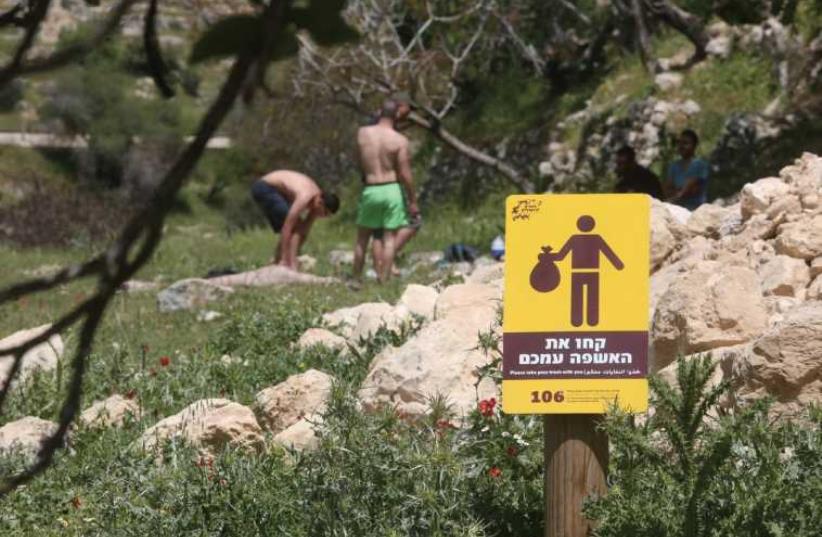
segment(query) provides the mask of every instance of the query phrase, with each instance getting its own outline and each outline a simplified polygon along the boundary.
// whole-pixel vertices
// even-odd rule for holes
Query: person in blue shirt
[[[699,141],[697,134],[693,130],[687,129],[682,132],[678,140],[678,149],[681,159],[674,162],[668,167],[667,182],[667,188],[669,195],[668,201],[692,210],[707,202],[707,184],[709,176],[709,164],[703,159],[695,158],[695,154]]]

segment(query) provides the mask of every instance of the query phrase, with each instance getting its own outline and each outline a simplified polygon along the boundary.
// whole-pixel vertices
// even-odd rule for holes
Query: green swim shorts
[[[399,183],[393,182],[384,184],[366,185],[361,195],[358,207],[357,226],[370,229],[382,229],[395,230],[408,225],[408,218],[402,189]]]

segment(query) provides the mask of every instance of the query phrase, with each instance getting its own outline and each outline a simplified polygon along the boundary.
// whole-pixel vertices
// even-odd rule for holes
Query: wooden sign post
[[[581,513],[585,496],[604,493],[608,461],[608,438],[596,428],[599,418],[613,403],[630,412],[646,412],[648,395],[647,371],[648,351],[649,226],[650,198],[644,195],[525,195],[508,197],[506,212],[506,251],[502,402],[503,412],[518,414],[544,414],[546,537],[586,537],[591,526]]]

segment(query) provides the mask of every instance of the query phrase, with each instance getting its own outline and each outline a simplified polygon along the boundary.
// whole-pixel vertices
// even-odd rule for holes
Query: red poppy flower
[[[512,445],[507,448],[507,454],[511,457],[515,457],[518,455],[518,451],[517,447]]]
[[[166,356],[162,356],[159,361],[161,366],[163,367],[167,367],[170,365],[171,361],[170,357]]]
[[[82,505],[82,501],[80,497],[78,496],[74,496],[71,501],[72,506],[76,509],[79,509]]]
[[[489,417],[493,415],[496,404],[496,400],[493,398],[485,400],[481,400],[478,405],[480,414],[485,417]]]
[[[495,466],[491,467],[488,471],[488,475],[493,478],[498,478],[500,477],[502,473],[501,469]]]
[[[125,393],[125,398],[131,400],[135,398],[136,396],[136,390],[134,389],[132,389]]]

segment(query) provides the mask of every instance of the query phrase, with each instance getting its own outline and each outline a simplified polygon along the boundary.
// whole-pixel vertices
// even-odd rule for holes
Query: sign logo
[[[629,410],[644,411],[647,406],[649,221],[649,197],[642,195],[548,195],[539,197],[511,196],[508,201],[507,220],[506,293],[504,310],[503,409],[511,413],[601,413],[614,401]],[[523,207],[533,208],[523,220]]]

